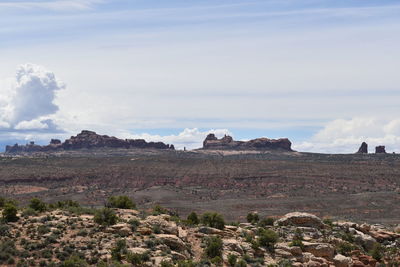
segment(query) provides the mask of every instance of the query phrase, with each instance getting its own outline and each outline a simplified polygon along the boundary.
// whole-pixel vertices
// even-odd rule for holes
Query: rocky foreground
[[[0,266],[182,266],[316,266],[358,267],[367,266],[400,266],[400,234],[396,233],[399,229],[387,229],[380,225],[357,224],[350,222],[333,222],[329,220],[323,220],[313,215],[305,213],[290,213],[276,221],[271,218],[260,219],[256,213],[252,213],[247,216],[249,223],[239,223],[225,224],[222,217],[215,213],[208,213],[198,217],[193,212],[187,219],[183,220],[164,208],[157,207],[150,211],[140,211],[133,209],[117,209],[105,208],[96,211],[75,206],[47,209],[34,202],[33,208],[24,209],[18,212],[15,222],[9,222],[1,225]]]

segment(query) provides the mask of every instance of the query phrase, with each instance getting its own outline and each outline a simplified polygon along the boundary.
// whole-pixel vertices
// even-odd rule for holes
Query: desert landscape
[[[57,149],[53,151],[37,152],[5,153],[0,160],[0,170],[1,194],[7,197],[12,197],[24,204],[33,197],[39,196],[48,203],[69,199],[76,200],[87,206],[94,207],[102,206],[105,198],[114,195],[127,195],[133,198],[139,206],[145,208],[159,204],[174,210],[179,214],[185,216],[192,211],[203,212],[211,210],[222,213],[228,220],[246,220],[243,216],[249,212],[256,210],[262,215],[273,216],[280,216],[293,211],[310,212],[319,216],[327,216],[361,222],[395,224],[400,220],[400,209],[398,205],[400,198],[400,155],[383,153],[373,154],[362,153],[348,154],[327,154],[305,153],[292,151],[289,144],[271,149],[260,146],[256,149],[248,148],[240,149],[208,147],[208,136],[204,144],[205,148],[189,151],[175,150],[162,145],[160,149],[111,147],[104,141],[110,138],[84,131],[75,137],[66,141],[74,140],[80,147],[75,149]],[[257,142],[264,141],[266,146],[270,144],[269,139],[256,139]],[[220,140],[220,145],[226,141],[226,137]],[[252,145],[255,141],[248,141]]]

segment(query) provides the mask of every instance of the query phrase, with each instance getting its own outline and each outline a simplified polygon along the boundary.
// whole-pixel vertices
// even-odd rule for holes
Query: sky
[[[122,138],[141,138],[172,143],[178,148],[198,148],[209,131],[219,135],[230,134],[236,139],[245,140],[260,137],[278,138],[289,137],[295,150],[328,153],[351,153],[357,150],[362,141],[367,141],[372,149],[377,145],[386,145],[388,152],[400,152],[400,15],[400,1],[342,0],[172,0],[168,1],[144,0],[0,0],[0,150],[5,144],[24,143],[34,140],[44,145],[52,138],[64,139],[85,129]]]

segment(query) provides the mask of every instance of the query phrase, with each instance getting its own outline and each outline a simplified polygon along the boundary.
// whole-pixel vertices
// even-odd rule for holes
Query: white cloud
[[[170,144],[174,144],[176,149],[182,149],[185,147],[189,149],[199,148],[202,147],[202,143],[207,135],[210,133],[214,133],[217,137],[221,137],[225,135],[233,135],[226,129],[213,129],[206,131],[201,131],[197,128],[187,128],[183,130],[183,131],[176,135],[169,135],[165,136],[148,134],[146,133],[140,134],[120,133],[120,137],[121,136],[125,138],[140,139],[144,139],[147,141],[161,141]]]
[[[39,120],[32,120],[30,121],[22,121],[17,124],[14,128],[14,129],[19,130],[31,130],[36,129],[34,130],[43,129],[48,129],[49,127],[50,126],[43,121]]]
[[[367,142],[369,146],[369,152],[374,152],[374,147],[380,145],[385,145],[388,152],[394,151],[396,152],[400,152],[400,120],[386,120],[381,118],[367,117],[359,117],[347,120],[341,119],[329,122],[324,128],[314,135],[311,139],[299,144],[294,144],[294,149],[301,151],[337,153],[353,153],[357,151],[362,141],[363,142]]]
[[[44,67],[32,64],[25,64],[19,66],[16,73],[16,77],[14,82],[10,88],[2,88],[1,92],[2,98],[0,98],[0,112],[1,110],[0,119],[15,127],[15,129],[20,129],[37,125],[39,129],[43,129],[45,122],[38,121],[39,118],[46,120],[46,116],[51,115],[58,111],[58,106],[54,104],[54,102],[56,95],[56,91],[63,89],[65,87],[63,83],[57,80],[54,74],[44,68]]]

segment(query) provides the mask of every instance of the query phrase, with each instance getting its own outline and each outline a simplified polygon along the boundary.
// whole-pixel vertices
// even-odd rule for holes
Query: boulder
[[[321,257],[330,260],[332,260],[334,255],[335,249],[332,245],[324,243],[315,243],[303,242],[304,246],[304,249],[302,249],[306,252],[312,253],[315,257]]]
[[[333,259],[333,260],[335,267],[352,267],[353,265],[353,260],[349,257],[343,256],[345,255],[337,254]]]
[[[312,214],[299,212],[292,212],[294,213],[289,213],[284,216],[280,219],[275,222],[276,225],[290,225],[307,227],[320,228],[324,228],[324,225],[321,219],[316,216]]]
[[[374,238],[369,235],[362,233],[361,231],[355,230],[354,239],[357,244],[361,245],[367,249],[367,250],[371,250],[377,243],[377,242]]]
[[[363,142],[360,147],[358,151],[356,152],[359,154],[367,154],[368,152],[368,144],[365,142]]]
[[[178,237],[174,235],[164,234],[159,234],[158,233],[157,238],[161,240],[163,244],[167,245],[171,250],[178,251],[178,252],[185,251],[186,249],[186,244]]]

